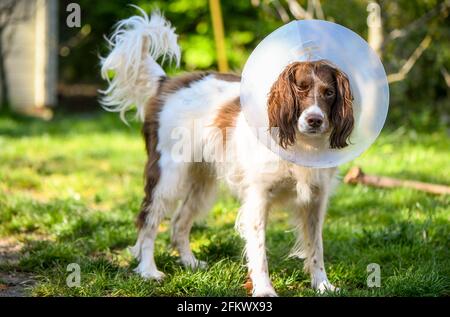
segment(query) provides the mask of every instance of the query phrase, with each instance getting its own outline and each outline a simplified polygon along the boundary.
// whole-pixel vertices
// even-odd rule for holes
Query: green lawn
[[[245,296],[246,272],[242,256],[242,242],[233,229],[234,221],[239,204],[224,189],[207,220],[193,229],[192,244],[197,257],[210,263],[206,271],[190,272],[181,267],[175,254],[169,247],[168,221],[162,223],[157,243],[156,260],[159,267],[168,277],[161,283],[144,281],[131,271],[136,265],[126,248],[134,243],[136,232],[133,222],[141,201],[143,186],[142,172],[145,160],[144,148],[137,123],[129,127],[121,123],[116,115],[102,114],[60,116],[50,122],[20,118],[0,117],[0,241],[7,241],[15,247],[3,249],[3,257],[16,259],[12,261],[0,261],[0,278],[13,272],[31,278],[35,282],[24,291],[35,296]],[[324,228],[325,258],[330,280],[342,290],[337,296],[450,296],[449,224],[450,212],[450,197],[432,195],[405,189],[384,190],[342,184],[332,199]],[[422,134],[406,129],[386,129],[374,146],[361,157],[341,169],[343,174],[353,165],[359,165],[368,173],[446,184],[450,184],[450,140],[445,131]],[[303,273],[301,260],[286,259],[294,240],[288,214],[281,210],[272,214],[268,232],[268,250],[271,273],[275,288],[281,296],[315,296],[309,287],[309,277]],[[378,263],[381,267],[381,288],[370,289],[366,286],[367,273],[366,268],[369,263]],[[81,286],[70,288],[66,285],[68,263],[79,263],[81,270]]]

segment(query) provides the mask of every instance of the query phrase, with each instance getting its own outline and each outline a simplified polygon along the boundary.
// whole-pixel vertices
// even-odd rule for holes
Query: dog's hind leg
[[[191,174],[195,179],[192,185],[172,219],[172,231],[171,235],[173,247],[177,249],[179,253],[181,262],[184,266],[193,269],[206,267],[206,263],[196,259],[190,247],[189,235],[194,222],[194,221],[211,208],[215,198],[216,186],[214,177],[207,172],[200,175],[197,171],[194,175]]]
[[[138,239],[134,247],[130,248],[133,255],[140,261],[138,267],[134,270],[144,278],[149,279],[161,280],[165,275],[157,269],[154,257],[154,246],[160,222],[162,221],[167,212],[174,209],[178,200],[182,194],[177,185],[179,180],[183,180],[184,171],[184,167],[180,165],[171,166],[160,170],[155,168],[151,161],[147,162],[146,192],[146,196],[143,201],[140,214],[137,221],[139,229]]]
[[[154,246],[159,224],[163,217],[162,210],[157,209],[152,206],[148,213],[148,223],[145,223],[139,231],[138,239],[134,247],[130,248],[133,254],[139,261],[139,264],[134,271],[146,279],[150,279],[161,280],[166,275],[157,269],[154,257]]]

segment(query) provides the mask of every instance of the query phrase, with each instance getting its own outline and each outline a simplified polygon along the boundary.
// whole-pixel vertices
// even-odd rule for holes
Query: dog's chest
[[[329,185],[330,179],[328,171],[324,170],[305,168],[296,166],[285,169],[280,175],[279,179],[270,186],[268,190],[268,196],[271,201],[275,203],[285,203],[287,202],[299,205],[303,205],[308,203],[322,192],[324,192]]]
[[[291,178],[286,178],[275,183],[269,187],[268,192],[268,196],[269,200],[273,203],[282,203],[287,201],[294,202],[297,195],[296,188],[296,181]]]

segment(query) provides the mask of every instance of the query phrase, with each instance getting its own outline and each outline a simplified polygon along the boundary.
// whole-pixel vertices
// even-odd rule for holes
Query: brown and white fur
[[[218,180],[223,180],[242,202],[235,226],[245,241],[245,250],[254,296],[277,296],[270,280],[266,253],[265,230],[269,211],[279,202],[291,209],[298,226],[298,241],[292,254],[304,259],[304,269],[310,273],[312,287],[322,292],[337,289],[328,281],[323,257],[322,228],[332,185],[336,172],[336,168],[316,169],[303,167],[284,160],[259,143],[246,121],[240,107],[240,76],[210,72],[189,73],[170,79],[156,62],[157,58],[168,57],[179,61],[180,53],[173,27],[158,13],[153,13],[150,19],[143,11],[141,16],[136,16],[120,22],[110,41],[112,51],[102,62],[102,75],[110,83],[102,102],[108,110],[120,112],[122,117],[125,112],[136,105],[138,117],[144,120],[143,129],[148,158],[145,168],[145,195],[137,222],[139,234],[132,252],[140,262],[135,271],[145,278],[160,280],[165,276],[156,266],[154,259],[154,247],[159,225],[165,216],[172,214],[172,241],[186,267],[203,268],[206,264],[196,259],[190,247],[189,236],[194,220],[209,210],[214,202]],[[271,127],[278,128],[279,144],[285,148],[310,140],[327,142],[332,149],[345,147],[353,127],[352,98],[348,80],[344,73],[325,61],[299,62],[288,65],[271,88],[268,100],[268,113]],[[189,143],[190,153],[182,160],[174,159],[174,147],[178,147],[181,141],[174,136],[174,129],[191,132],[199,123],[202,128],[195,138],[201,141]],[[218,147],[224,147],[229,157],[225,162],[215,154]],[[109,70],[114,70],[114,79],[109,79]]]

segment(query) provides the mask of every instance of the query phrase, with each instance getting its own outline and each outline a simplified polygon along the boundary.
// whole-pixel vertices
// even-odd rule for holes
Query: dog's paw
[[[207,262],[198,260],[194,257],[190,258],[181,259],[181,263],[187,268],[193,270],[203,270],[207,268]]]
[[[196,260],[195,266],[192,268],[197,269],[203,270],[207,268],[208,266],[207,262],[199,260]]]
[[[271,285],[270,287],[266,287],[257,289],[254,289],[253,292],[252,296],[255,297],[279,297]]]
[[[328,292],[331,292],[336,293],[340,291],[340,289],[331,284],[328,280],[325,280],[321,282],[314,288],[321,294],[324,294]]]
[[[147,280],[154,280],[158,282],[162,281],[165,277],[165,275],[163,272],[156,270],[144,270],[139,267],[138,267],[133,271],[135,272],[141,276],[143,278]]]
[[[141,258],[141,251],[140,246],[141,245],[137,244],[136,245],[128,247],[128,250],[133,257],[139,261]]]

